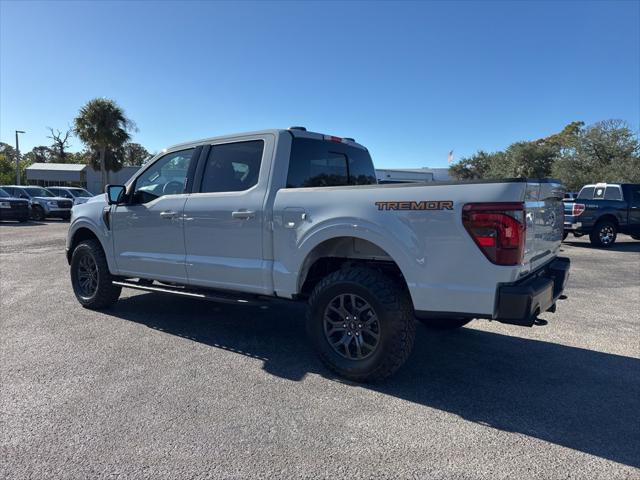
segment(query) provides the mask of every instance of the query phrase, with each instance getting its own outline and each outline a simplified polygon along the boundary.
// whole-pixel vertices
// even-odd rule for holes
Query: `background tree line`
[[[621,120],[604,120],[588,126],[578,121],[570,123],[559,132],[548,137],[532,141],[522,141],[514,143],[505,150],[491,153],[480,151],[468,157],[464,157],[450,167],[449,172],[455,179],[486,179],[512,177],[553,177],[559,179],[572,191],[578,191],[584,184],[600,182],[627,182],[640,183],[640,144],[638,136],[627,123]]]
[[[103,186],[108,182],[108,172],[120,170],[124,166],[139,166],[152,155],[139,143],[131,142],[131,132],[136,130],[135,124],[127,118],[123,110],[111,99],[97,98],[89,101],[80,110],[73,122],[73,127],[62,131],[48,127],[51,144],[37,146],[25,153],[21,152],[20,168],[22,182],[26,183],[25,168],[34,163],[71,163],[91,165],[94,169],[102,171]],[[0,142],[0,184],[15,184],[15,148],[7,143]],[[85,148],[79,152],[70,151],[72,136],[78,137]]]

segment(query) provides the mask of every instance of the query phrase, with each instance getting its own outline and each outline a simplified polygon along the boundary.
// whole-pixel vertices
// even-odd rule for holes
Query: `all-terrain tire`
[[[310,297],[307,318],[307,332],[311,342],[323,363],[331,370],[341,376],[356,382],[375,382],[389,377],[403,365],[411,353],[415,337],[415,322],[411,300],[407,291],[391,278],[376,270],[360,267],[337,270],[330,274],[317,284]],[[363,358],[347,358],[331,344],[325,327],[327,313],[331,305],[335,305],[336,298],[349,297],[353,300],[354,296],[359,298],[358,302],[366,302],[371,308],[361,315],[370,319],[375,317],[378,337],[376,347]],[[354,327],[360,322],[353,315]],[[364,341],[365,332],[359,340]],[[362,312],[356,312],[358,317]]]
[[[427,327],[434,330],[453,330],[458,329],[468,324],[473,319],[467,318],[418,318],[419,321]]]
[[[589,235],[591,244],[596,247],[605,248],[611,247],[615,243],[617,236],[617,227],[615,223],[609,220],[599,220]]]
[[[109,272],[105,254],[98,240],[85,240],[76,246],[72,254],[71,267],[71,280],[75,296],[83,307],[90,309],[102,309],[113,305],[119,298],[122,288],[111,283],[115,279]],[[87,271],[91,269],[95,267],[94,275],[92,275],[91,288],[83,288],[83,283],[87,277]]]

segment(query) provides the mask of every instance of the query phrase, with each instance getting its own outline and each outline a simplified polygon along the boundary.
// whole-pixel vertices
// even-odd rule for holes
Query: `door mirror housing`
[[[126,190],[125,186],[121,185],[107,185],[106,188],[108,204],[111,205],[122,203]]]

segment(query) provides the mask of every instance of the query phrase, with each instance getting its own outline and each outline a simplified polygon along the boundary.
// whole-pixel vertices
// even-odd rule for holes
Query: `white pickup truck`
[[[125,186],[109,185],[106,193],[74,207],[66,246],[74,292],[82,306],[99,310],[116,302],[123,287],[236,303],[262,302],[272,298],[309,301],[307,327],[311,341],[324,363],[336,373],[356,381],[378,380],[394,373],[409,356],[414,340],[416,318],[433,328],[458,328],[476,317],[525,326],[545,322],[536,318],[541,312],[554,311],[568,278],[569,260],[557,257],[563,233],[563,187],[555,181],[519,179],[469,183],[377,185],[374,168],[368,150],[351,139],[308,132],[302,126],[212,138],[173,146],[150,160]]]

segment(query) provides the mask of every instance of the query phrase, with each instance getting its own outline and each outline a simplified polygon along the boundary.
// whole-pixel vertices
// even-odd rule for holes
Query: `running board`
[[[255,305],[265,304],[265,302],[258,299],[241,297],[230,293],[208,291],[200,289],[191,289],[183,287],[148,285],[134,282],[118,281],[112,281],[112,284],[123,287],[151,292],[166,293],[186,297],[230,304]]]

